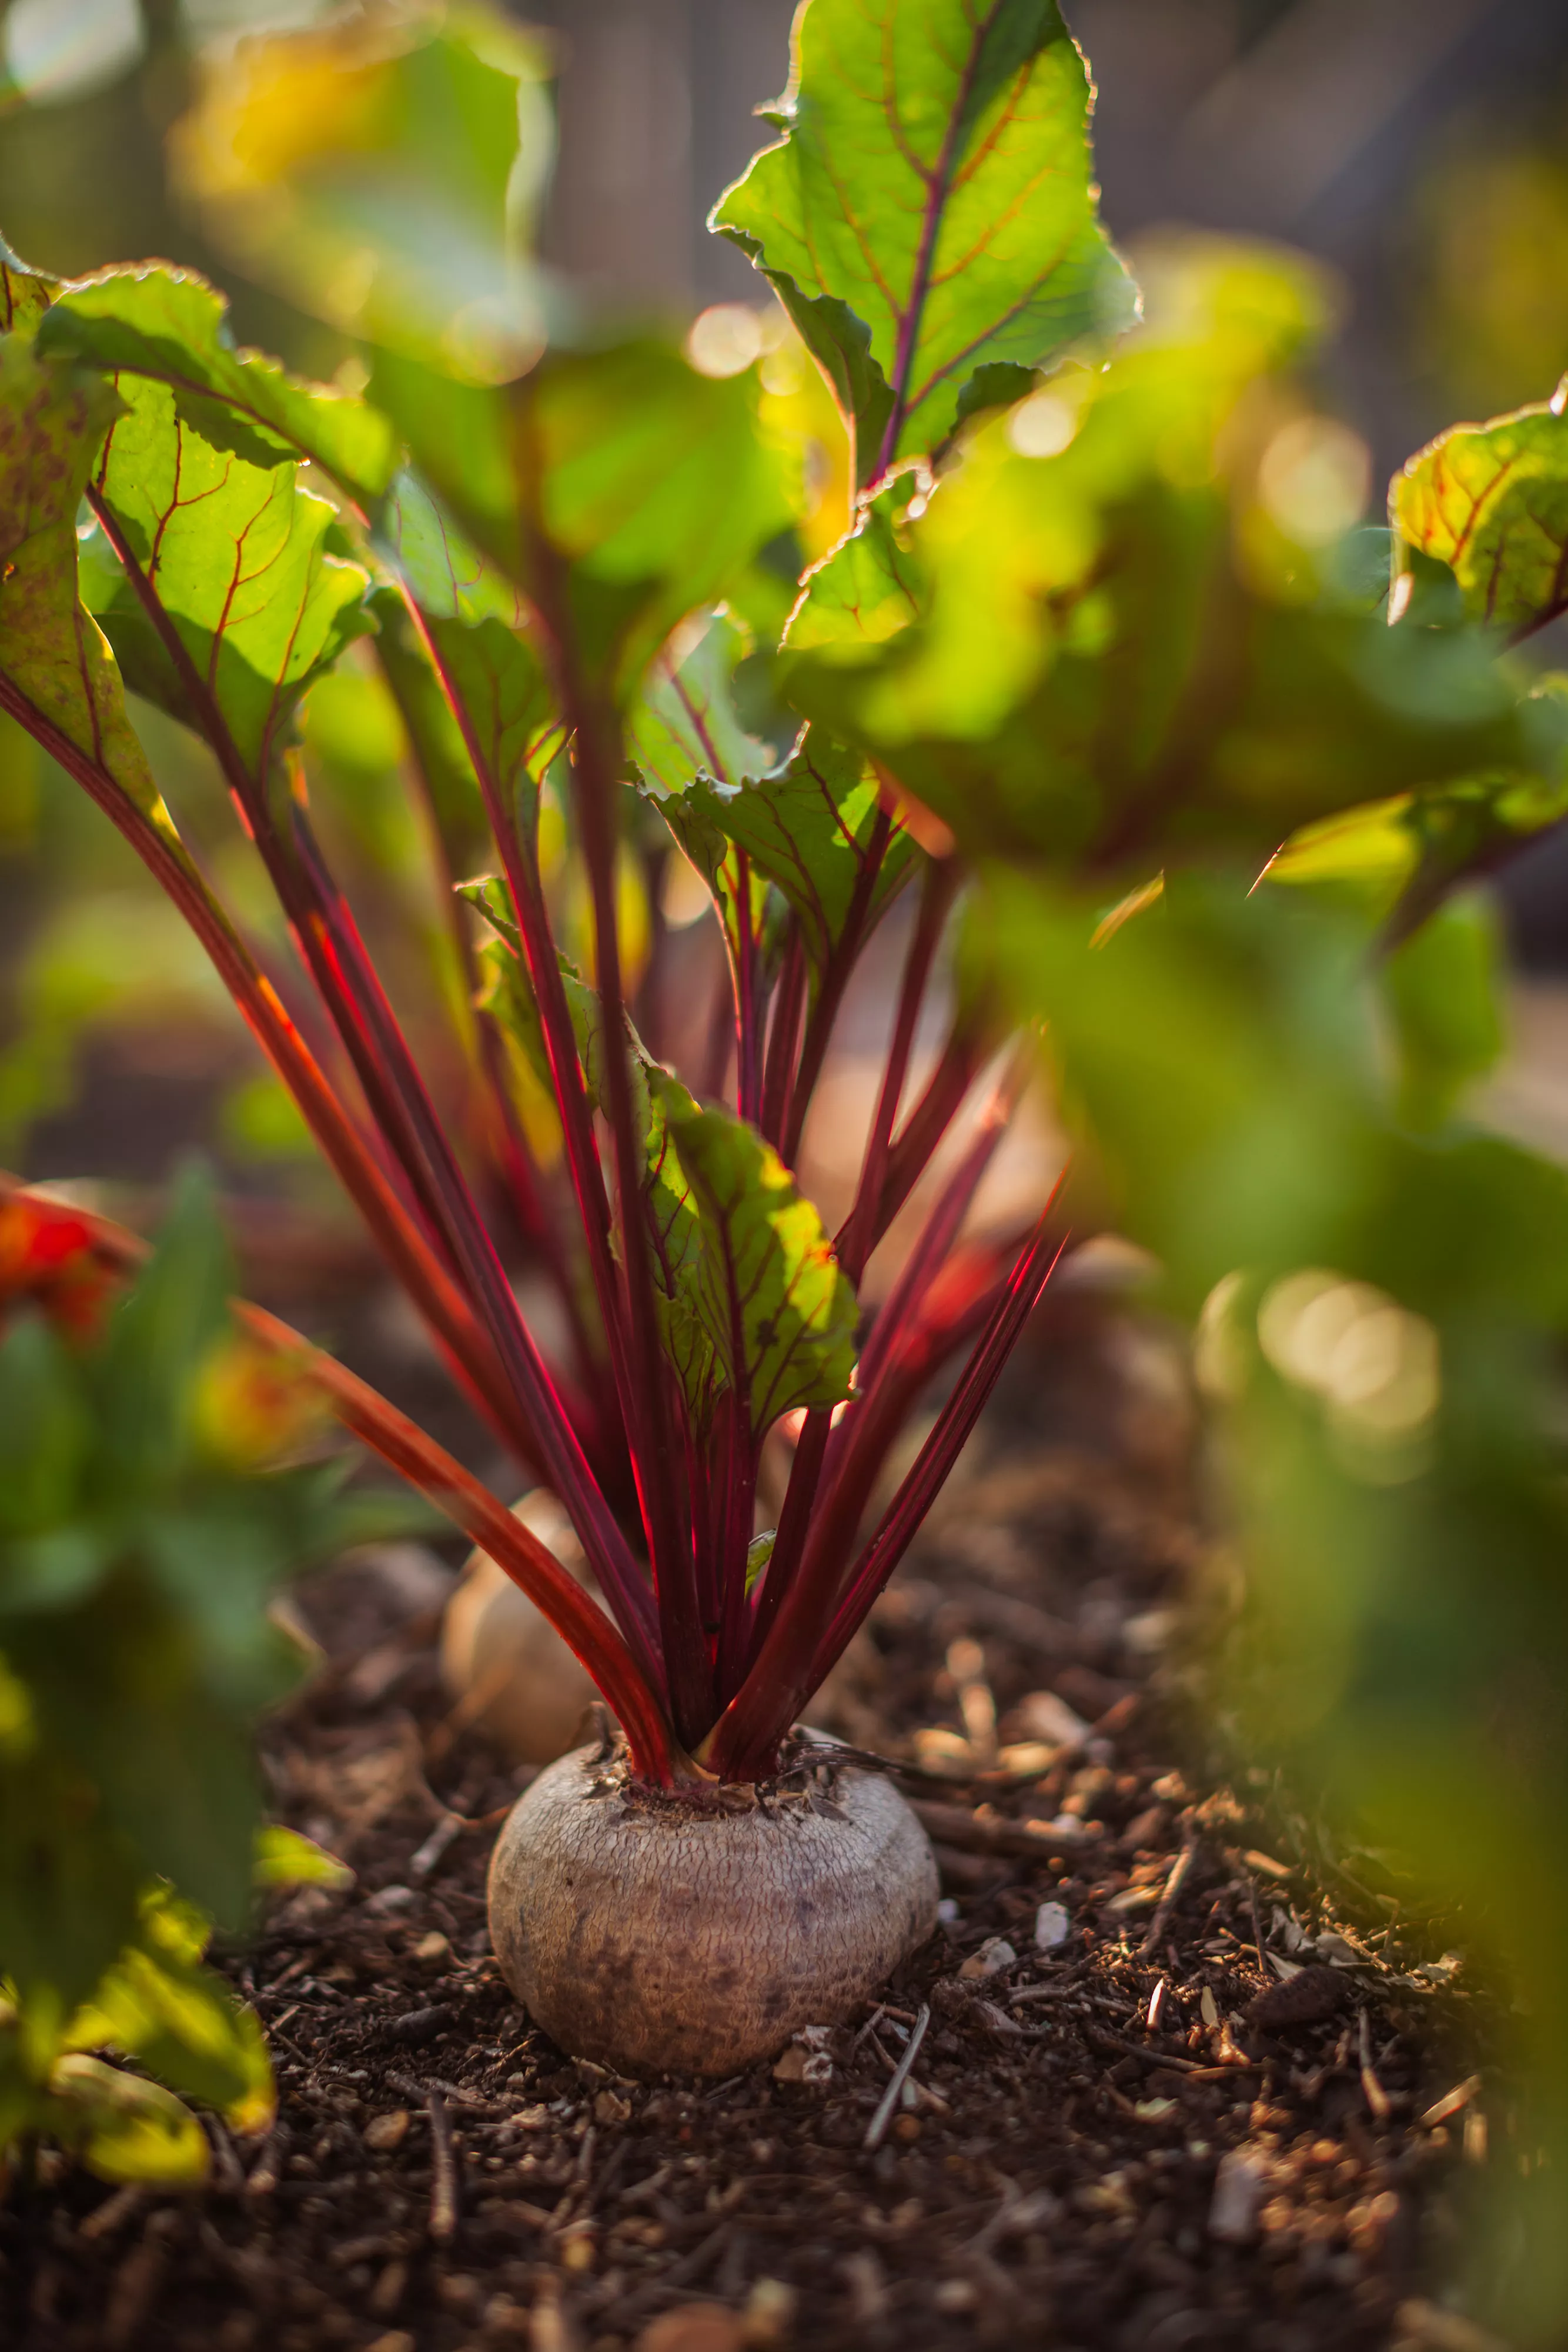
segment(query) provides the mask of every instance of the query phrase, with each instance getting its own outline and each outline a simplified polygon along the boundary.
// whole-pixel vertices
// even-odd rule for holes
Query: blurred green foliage
[[[264,2129],[274,2104],[260,2025],[201,1959],[214,1924],[235,1932],[250,1917],[253,1885],[343,1876],[340,1866],[289,1832],[260,1828],[254,1723],[298,1682],[304,1661],[268,1608],[284,1580],[350,1543],[427,1524],[423,1508],[397,1495],[344,1490],[340,1461],[268,1470],[278,1451],[314,1434],[317,1412],[294,1381],[231,1332],[227,1303],[232,1269],[206,1186],[188,1181],[144,1272],[124,1296],[94,1268],[89,1235],[16,1198],[0,1207],[0,2151],[37,2136],[59,2141],[106,2179],[179,2180],[203,2177],[208,2145],[184,2098],[216,2108],[239,2131]],[[99,2053],[135,2060],[136,2075],[108,2063]]]

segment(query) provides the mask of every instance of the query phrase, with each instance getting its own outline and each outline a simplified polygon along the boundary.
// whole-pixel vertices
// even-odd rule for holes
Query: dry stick
[[[931,2011],[928,2003],[922,2003],[904,2048],[865,2134],[863,2145],[866,2151],[873,2151],[880,2147],[930,2021]]]
[[[455,2232],[458,2216],[458,2168],[449,2112],[441,2092],[434,2086],[427,2092],[426,2104],[431,2138],[432,2175],[429,2234],[440,2244],[450,2241]]]
[[[1391,2102],[1374,2068],[1372,2061],[1368,2011],[1363,2009],[1358,2015],[1359,2070],[1360,2079],[1368,2106],[1376,2121],[1382,2123],[1387,2120],[1391,2111]]]
[[[1147,1958],[1155,1950],[1174,1906],[1192,1869],[1197,1848],[1197,1832],[1189,1827],[1181,1851],[1175,1860],[1139,1952],[1140,1958]]]

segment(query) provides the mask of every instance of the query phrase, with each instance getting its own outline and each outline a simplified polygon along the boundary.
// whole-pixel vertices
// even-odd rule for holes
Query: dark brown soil
[[[1288,1834],[1181,1762],[1160,1616],[1194,1559],[1185,1403],[1155,1338],[1132,1322],[1072,1323],[1067,1307],[1024,1360],[903,1575],[816,1716],[858,1744],[910,1758],[969,1734],[971,1783],[912,1784],[938,1843],[949,1916],[874,2010],[737,2080],[635,2085],[566,2058],[518,2012],[486,1951],[482,1884],[493,1828],[522,1781],[448,1719],[430,1651],[442,1577],[429,1554],[337,1570],[304,1600],[330,1664],[267,1742],[278,1810],[353,1864],[353,1889],[285,1897],[248,1952],[225,1963],[266,2021],[279,2078],[279,2124],[259,2149],[215,2135],[212,2183],[190,2197],[110,2190],[60,2165],[0,2211],[0,2341],[20,2352],[307,2352],[337,2345],[413,2352],[514,2346],[549,2352],[1048,2346],[1108,2352],[1313,2352],[1460,2339],[1424,2333],[1423,2259],[1485,2127],[1473,2104],[1428,2113],[1461,2083],[1463,1978],[1388,1895],[1351,1905],[1312,1882]],[[1097,1723],[1093,1738],[1031,1782],[996,1778],[986,1715],[1028,1738],[1027,1695],[1047,1689]],[[930,2010],[907,2094],[866,2145],[905,2037]],[[1036,1943],[1041,1905],[1065,1912],[1061,1941]]]

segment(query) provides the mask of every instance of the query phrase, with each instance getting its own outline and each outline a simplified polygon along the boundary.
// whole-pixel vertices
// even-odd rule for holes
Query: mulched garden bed
[[[1483,2339],[1431,2304],[1427,2259],[1454,2231],[1454,2196],[1487,2143],[1472,2079],[1466,1974],[1393,1895],[1309,1875],[1306,1847],[1238,1792],[1204,1784],[1166,1659],[1169,1601],[1196,1559],[1187,1408],[1157,1332],[1065,1299],[1036,1334],[922,1539],[815,1717],[856,1744],[949,1774],[912,1782],[944,1867],[943,1927],[873,2009],[733,2081],[632,2084],[563,2056],[517,2009],[486,1950],[482,1890],[493,1828],[524,1781],[450,1717],[431,1647],[444,1579],[433,1555],[405,1550],[335,1569],[302,1598],[329,1662],[266,1741],[278,1811],[352,1864],[353,1888],[284,1897],[247,1951],[225,1963],[265,2019],[279,2079],[279,2124],[259,2148],[215,2135],[211,2184],[188,2197],[111,2190],[51,2161],[0,2210],[0,2341],[20,2352],[308,2352],[336,2346],[420,2352],[527,2345],[532,2352],[674,2352],[1034,2345],[1122,2352],[1316,2352],[1401,2344],[1464,2352]],[[1070,1729],[1063,1703],[1090,1727],[1045,1769],[1018,1747]]]

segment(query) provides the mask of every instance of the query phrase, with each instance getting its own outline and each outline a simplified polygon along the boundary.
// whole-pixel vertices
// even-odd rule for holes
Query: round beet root
[[[850,1768],[815,1769],[758,1790],[655,1791],[631,1782],[622,1761],[585,1748],[551,1764],[519,1799],[500,1832],[490,1866],[488,1897],[491,1938],[508,1982],[533,2019],[569,2052],[641,2076],[678,2070],[724,2075],[777,2053],[799,2027],[836,2022],[883,1983],[891,1969],[934,1929],[938,1881],[929,1843],[911,1810],[888,1780]]]

